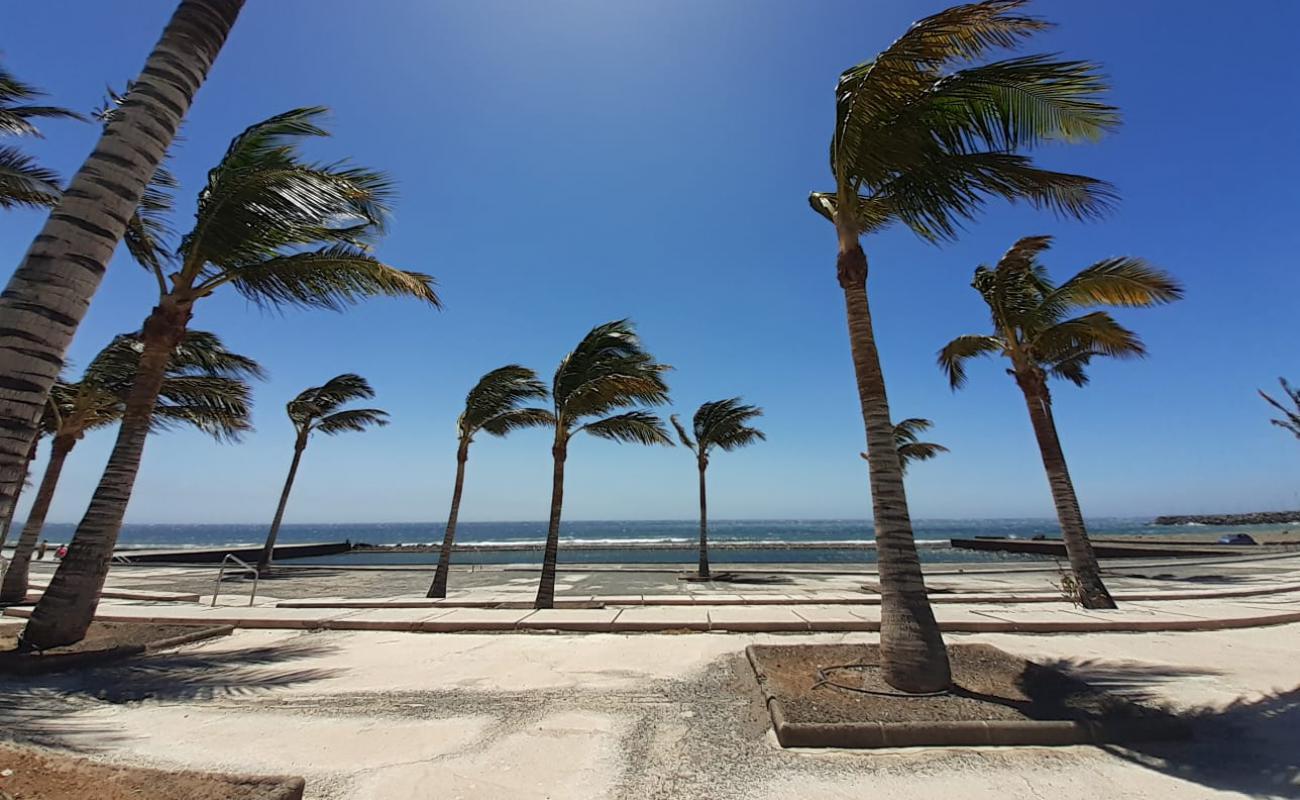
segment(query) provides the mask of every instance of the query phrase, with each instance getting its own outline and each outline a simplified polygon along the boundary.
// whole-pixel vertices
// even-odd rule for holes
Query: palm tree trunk
[[[945,690],[951,682],[950,667],[942,636],[929,603],[913,535],[899,456],[893,440],[893,428],[866,289],[867,261],[854,233],[841,232],[837,274],[845,299],[852,356],[865,427],[881,592],[881,655],[885,681],[901,691],[917,693]]]
[[[440,551],[438,564],[433,582],[426,596],[430,598],[445,598],[452,551],[459,508],[462,496],[465,467],[467,461],[469,440],[462,440],[457,451],[457,468],[453,493],[445,535]]]
[[[23,462],[35,437],[45,401],[63,363],[64,356],[148,183],[174,137],[179,124],[219,52],[243,4],[243,0],[184,0],[178,7],[120,109],[52,212],[0,297],[0,518],[15,502],[24,475]]]
[[[267,571],[271,565],[276,541],[283,517],[300,462],[307,443],[307,432],[301,432],[295,442],[294,453],[274,518],[261,554],[256,567],[260,574]]]
[[[711,574],[709,565],[707,535],[707,513],[706,476],[707,462],[701,459],[699,463],[699,497],[700,519],[699,558],[698,573],[700,578],[709,578]]]
[[[51,443],[50,456],[39,488],[17,544],[10,565],[4,576],[3,584],[0,588],[0,604],[22,603],[28,589],[29,568],[32,555],[37,546],[50,505],[66,458],[77,441],[74,436],[56,436]]]
[[[2,552],[7,541],[20,497],[29,476],[31,463],[36,457],[39,440],[39,435],[30,446],[26,460],[22,468],[22,478],[14,490],[13,501],[9,505],[0,522],[0,552]]]
[[[145,321],[142,332],[143,350],[126,403],[116,442],[100,481],[68,548],[22,635],[21,648],[42,650],[78,642],[84,637],[96,609],[138,471],[156,402],[172,352],[184,336],[191,303],[167,296]]]
[[[1116,604],[1102,581],[1099,566],[1087,535],[1081,511],[1060,443],[1052,412],[1050,395],[1041,376],[1018,373],[1015,377],[1023,392],[1051,490],[1068,558],[1078,586],[1080,604],[1089,609],[1115,609]]]
[[[567,443],[560,439],[553,447],[553,487],[549,525],[538,592],[534,608],[544,609],[553,608],[558,555],[558,544],[564,488],[564,467],[567,456]]]

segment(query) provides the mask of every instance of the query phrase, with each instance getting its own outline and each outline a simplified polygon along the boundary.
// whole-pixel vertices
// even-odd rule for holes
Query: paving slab
[[[791,608],[776,606],[763,607],[727,606],[708,607],[707,612],[711,630],[740,631],[805,631],[809,629],[808,622]]]
[[[617,629],[627,631],[682,630],[709,630],[709,617],[707,608],[698,606],[643,606],[624,609],[617,619]]]
[[[508,630],[514,630],[519,622],[535,612],[531,609],[454,608],[446,613],[417,623],[414,629],[420,631],[437,632]]]
[[[415,631],[422,622],[444,616],[453,609],[384,608],[386,609],[364,609],[338,616],[324,622],[323,628],[339,630],[372,630]]]
[[[555,608],[538,610],[529,615],[518,623],[518,629],[543,630],[596,631],[610,631],[623,609],[575,609]]]
[[[869,631],[878,629],[878,622],[874,622],[854,614],[846,606],[821,606],[805,605],[792,608],[794,612],[807,623],[809,630],[818,631]]]

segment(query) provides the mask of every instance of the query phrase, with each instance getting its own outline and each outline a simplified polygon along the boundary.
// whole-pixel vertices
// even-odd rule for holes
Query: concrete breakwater
[[[1295,511],[1259,512],[1239,514],[1205,515],[1179,515],[1159,516],[1153,522],[1157,525],[1179,525],[1192,524],[1215,525],[1252,525],[1300,522],[1300,509]]]

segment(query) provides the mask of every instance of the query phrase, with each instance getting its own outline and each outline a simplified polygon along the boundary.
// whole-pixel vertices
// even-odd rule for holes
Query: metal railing
[[[252,573],[254,581],[248,604],[251,608],[254,603],[260,576],[258,569],[245,562],[233,554],[227,554],[222,560],[220,570],[216,581],[216,585],[211,603],[211,608],[216,606],[223,578],[226,571],[228,562],[234,561],[238,566],[231,568],[235,571],[243,573]]]

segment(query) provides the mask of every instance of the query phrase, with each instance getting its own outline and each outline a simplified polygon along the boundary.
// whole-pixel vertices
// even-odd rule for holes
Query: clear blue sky
[[[345,157],[392,172],[401,187],[394,225],[379,253],[392,263],[437,275],[447,308],[439,314],[410,303],[377,301],[350,312],[259,312],[233,294],[203,302],[192,325],[217,332],[272,372],[257,390],[256,433],[239,446],[219,446],[191,432],[152,437],[127,522],[259,522],[272,515],[293,439],[282,406],[296,391],[348,370],[368,376],[394,423],[379,432],[318,439],[311,444],[287,516],[288,522],[436,520],[445,517],[453,468],[454,422],[466,390],[484,371],[515,360],[549,375],[558,360],[592,324],[631,316],[651,350],[671,365],[674,409],[687,414],[702,401],[738,394],[766,408],[767,444],[713,459],[712,514],[730,518],[870,516],[859,419],[829,225],[807,209],[806,192],[825,188],[834,81],[843,68],[868,58],[941,2],[589,2],[359,3],[336,0],[250,0],[187,121],[174,164],[184,183],[179,227],[184,228],[204,173],[245,125],[297,105],[329,105],[335,137],[311,145],[320,158]],[[1056,388],[1058,422],[1085,512],[1091,516],[1250,510],[1300,506],[1300,444],[1267,424],[1268,410],[1254,392],[1285,374],[1300,382],[1296,316],[1300,308],[1300,170],[1294,41],[1300,5],[1283,0],[1221,4],[1043,1],[1033,10],[1061,24],[1032,47],[1103,62],[1126,124],[1101,145],[1043,151],[1043,164],[1113,180],[1124,200],[1110,220],[1086,225],[997,204],[955,245],[935,249],[900,231],[867,239],[876,324],[896,417],[928,416],[952,454],[916,467],[908,481],[914,517],[1050,517],[1049,493],[1019,392],[995,361],[975,365],[968,390],[952,395],[932,361],[944,341],[987,324],[969,275],[1024,234],[1053,233],[1058,241],[1047,262],[1060,275],[1112,254],[1141,254],[1184,280],[1188,298],[1175,306],[1120,315],[1146,338],[1149,360],[1096,365],[1089,389]],[[137,72],[175,4],[169,0],[104,3],[51,0],[7,7],[0,46],[9,67],[64,105],[87,110]],[[567,519],[689,518],[696,512],[694,468],[685,451],[587,441],[571,448],[565,509]],[[474,444],[462,517],[471,520],[543,520],[550,492],[549,438],[542,431]],[[137,327],[155,298],[150,278],[121,253],[115,261],[70,354],[81,365],[113,334]],[[111,434],[94,434],[71,457],[50,519],[79,520],[111,444]],[[45,140],[23,146],[68,176],[96,140],[93,126],[54,121]],[[43,220],[40,213],[0,214],[0,261],[16,265]]]

